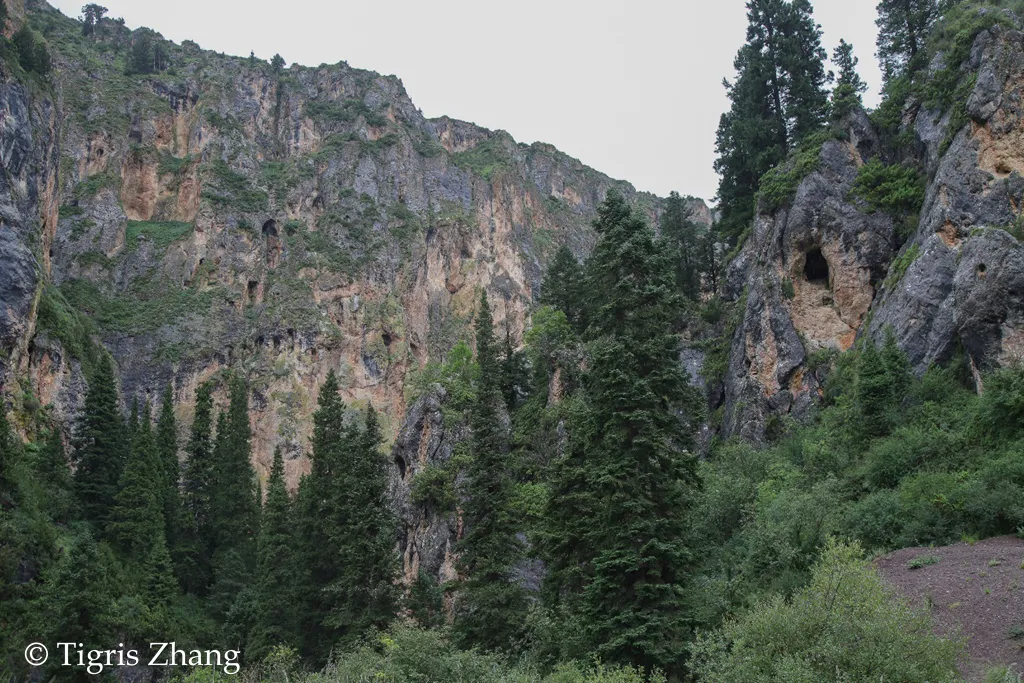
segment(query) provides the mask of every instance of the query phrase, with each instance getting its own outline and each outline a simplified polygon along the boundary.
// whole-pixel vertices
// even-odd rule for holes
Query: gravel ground
[[[992,666],[1014,664],[1016,673],[1024,672],[1024,540],[1013,536],[1002,536],[972,543],[962,543],[941,547],[922,547],[902,549],[877,559],[875,564],[885,579],[915,604],[929,607],[939,633],[946,635],[959,632],[967,637],[967,659],[960,668],[968,681],[975,683],[982,680],[985,671]]]

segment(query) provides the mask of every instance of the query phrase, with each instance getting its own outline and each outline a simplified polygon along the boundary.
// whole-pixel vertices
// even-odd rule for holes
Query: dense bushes
[[[931,635],[928,615],[913,610],[887,587],[872,567],[862,559],[858,545],[844,545],[830,539],[813,571],[810,584],[787,600],[777,594],[758,603],[751,611],[725,624],[721,630],[700,638],[695,648],[694,670],[703,683],[768,683],[778,681],[793,683],[843,683],[862,680],[957,682],[956,661],[962,644]]]
[[[399,625],[375,641],[340,656],[324,671],[299,680],[309,683],[361,683],[368,680],[386,683],[442,682],[449,683],[613,683],[655,683],[665,680],[657,676],[649,679],[636,669],[581,664],[572,662],[561,665],[546,677],[528,664],[515,665],[503,657],[458,649],[453,646],[443,631],[418,629]]]
[[[932,368],[919,379],[911,376],[892,339],[880,350],[851,351],[838,359],[826,390],[827,403],[813,424],[795,430],[774,447],[759,450],[742,442],[723,444],[702,467],[703,489],[695,518],[695,544],[706,548],[702,582],[709,592],[695,597],[708,624],[735,607],[749,604],[766,591],[790,592],[807,580],[809,569],[829,534],[856,541],[873,551],[1017,532],[1024,520],[1024,366],[996,371],[985,379],[986,391],[980,396],[960,382],[955,369]]]

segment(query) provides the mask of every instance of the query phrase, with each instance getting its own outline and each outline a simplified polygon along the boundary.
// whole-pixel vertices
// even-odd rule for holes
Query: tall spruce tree
[[[697,300],[700,295],[700,279],[698,252],[700,242],[696,223],[692,220],[691,211],[687,206],[685,201],[676,191],[672,191],[666,200],[660,222],[660,233],[672,257],[674,274],[677,288],[683,295],[692,300]]]
[[[173,563],[164,535],[162,528],[157,528],[149,544],[149,549],[142,566],[143,570],[145,596],[147,604],[151,609],[167,608],[178,591],[178,584],[175,578]]]
[[[110,533],[126,556],[136,562],[144,562],[149,555],[158,532],[162,538],[164,525],[163,514],[163,502],[160,494],[162,478],[153,475],[159,471],[150,421],[148,403],[137,420],[127,462],[124,467],[114,509],[111,516]]]
[[[542,282],[540,302],[562,311],[570,323],[578,330],[583,323],[584,312],[581,307],[582,298],[582,268],[574,255],[567,245],[561,245],[557,251],[551,265],[548,269]]]
[[[247,388],[243,380],[235,375],[229,382],[229,392],[230,398],[228,410],[219,416],[215,446],[212,487],[215,534],[215,542],[218,548],[235,547],[248,555],[255,538],[256,527],[258,520],[258,506],[256,498],[256,475],[251,463],[251,430],[249,421]]]
[[[47,513],[53,521],[63,523],[70,521],[74,508],[74,496],[71,472],[69,468],[61,434],[56,425],[51,425],[44,438],[43,444],[36,455],[34,462],[34,470],[40,484],[47,494],[44,502]]]
[[[178,531],[174,554],[175,562],[182,583],[188,591],[198,595],[205,595],[212,581],[212,559],[214,547],[213,496],[212,486],[214,465],[212,434],[212,398],[213,384],[206,382],[197,388],[194,417],[187,447],[182,486],[182,524]]]
[[[754,202],[761,176],[782,161],[793,146],[820,126],[827,110],[828,94],[825,88],[828,78],[824,65],[826,54],[820,43],[821,29],[813,20],[811,4],[806,0],[747,0],[747,42],[738,52],[734,62],[737,76],[733,83],[724,82],[731,104],[730,110],[721,116],[717,136],[715,169],[721,176],[718,194],[723,235],[733,241],[749,225],[754,213]]]
[[[867,86],[860,77],[856,69],[859,60],[853,53],[853,46],[841,39],[838,46],[833,50],[832,62],[839,69],[832,95],[832,116],[837,120],[857,106],[862,104],[861,94],[867,90]]]
[[[587,331],[589,361],[584,383],[588,410],[573,422],[568,455],[556,463],[544,541],[553,584],[547,595],[567,609],[583,632],[586,647],[606,661],[629,663],[679,676],[690,629],[684,587],[690,556],[685,544],[687,512],[697,480],[695,458],[690,450],[694,425],[700,416],[702,402],[678,361],[678,339],[670,330],[681,309],[669,259],[643,218],[634,213],[619,194],[609,193],[594,224],[600,238],[587,265],[587,290],[593,294],[593,316]]]
[[[456,592],[454,628],[458,642],[468,647],[477,646],[492,650],[507,649],[522,630],[526,606],[523,590],[512,579],[513,566],[524,550],[516,535],[516,525],[511,513],[512,485],[508,437],[501,415],[500,374],[491,313],[485,292],[482,292],[475,327],[477,359],[479,374],[475,400],[470,410],[472,460],[467,473],[462,517],[466,533],[457,545],[458,558],[457,567],[463,579]]]
[[[256,607],[254,624],[249,633],[246,654],[247,661],[260,661],[277,645],[294,645],[296,637],[296,569],[288,559],[294,557],[293,536],[293,521],[291,517],[291,502],[285,485],[283,459],[279,446],[275,451],[269,479],[257,545],[256,588],[255,599]]]
[[[164,521],[164,533],[165,543],[168,549],[176,547],[178,527],[181,522],[181,498],[179,486],[181,475],[178,453],[178,438],[177,423],[174,410],[172,386],[168,383],[162,396],[160,412],[155,433],[156,475],[161,480],[158,492],[162,506]]]
[[[325,623],[335,603],[332,596],[327,594],[326,587],[334,583],[340,571],[336,549],[329,540],[337,537],[338,529],[351,521],[337,518],[338,510],[331,504],[336,494],[335,486],[340,473],[346,441],[351,435],[345,424],[345,408],[339,394],[339,386],[336,374],[331,369],[320,389],[317,409],[314,413],[310,473],[301,481],[296,505],[301,543],[301,565],[304,569],[300,592],[303,597],[300,641],[303,654],[315,663],[324,662],[338,638],[336,632]]]
[[[924,66],[920,57],[925,39],[938,14],[938,4],[936,0],[881,0],[876,8],[878,15],[876,22],[878,30],[876,55],[882,68],[883,76],[886,81],[914,71]]]
[[[399,595],[395,582],[399,572],[395,552],[398,525],[387,499],[387,482],[386,461],[379,449],[382,438],[375,410],[369,405],[363,427],[351,426],[347,446],[341,450],[341,462],[329,501],[329,516],[338,522],[328,527],[329,546],[334,552],[341,569],[325,589],[331,606],[324,623],[335,631],[341,647],[352,645],[373,629],[384,630],[396,617]]]
[[[118,397],[115,385],[113,364],[109,355],[105,353],[100,356],[86,390],[83,411],[76,426],[74,443],[75,471],[75,488],[83,517],[97,525],[101,531],[105,531],[110,518],[127,454],[127,445],[125,437],[125,425],[118,408]]]

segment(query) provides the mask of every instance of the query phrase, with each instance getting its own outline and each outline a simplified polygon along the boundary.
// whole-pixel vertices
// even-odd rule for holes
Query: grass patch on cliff
[[[104,330],[136,334],[150,332],[175,322],[183,317],[208,310],[216,295],[214,289],[202,292],[180,287],[168,281],[144,278],[134,282],[126,291],[111,296],[104,292],[94,283],[86,280],[70,280],[61,285],[60,291],[68,302],[81,311],[89,315],[98,327]]]
[[[232,170],[224,160],[216,159],[208,167],[212,177],[214,188],[204,189],[201,195],[220,209],[230,209],[245,213],[256,213],[268,211],[269,205],[269,199],[267,193],[253,186],[252,181],[245,176]]]
[[[889,288],[899,282],[904,276],[909,267],[918,257],[920,250],[918,244],[914,244],[898,256],[890,265],[889,272],[884,282],[885,287]]]
[[[128,221],[126,232],[126,249],[131,250],[137,248],[140,238],[151,241],[156,249],[165,249],[171,244],[192,233],[193,227],[191,223],[176,221]]]
[[[495,136],[479,143],[471,149],[454,154],[451,159],[459,167],[472,172],[490,181],[495,174],[509,170],[511,166],[511,156],[500,136]]]
[[[101,191],[108,188],[115,189],[120,186],[120,178],[118,174],[112,170],[108,170],[91,176],[78,183],[74,190],[74,194],[76,198],[86,198],[95,196]]]
[[[96,343],[93,338],[95,329],[91,321],[72,306],[57,287],[47,283],[43,288],[39,302],[37,313],[37,326],[59,340],[65,352],[80,362],[87,377],[91,376],[93,369],[105,351],[102,346]]]
[[[384,115],[371,109],[361,99],[349,99],[342,102],[326,100],[312,100],[306,103],[304,110],[306,115],[315,121],[323,123],[353,123],[359,116],[363,116],[367,124],[374,127],[383,127],[387,125],[388,121]]]

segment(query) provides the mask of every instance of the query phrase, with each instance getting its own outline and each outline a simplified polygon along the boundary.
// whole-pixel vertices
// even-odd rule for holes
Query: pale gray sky
[[[211,50],[245,56],[252,50],[265,60],[278,52],[288,61],[308,65],[347,61],[350,65],[400,77],[416,105],[429,117],[447,115],[493,129],[504,129],[520,142],[546,141],[604,173],[664,196],[672,189],[710,199],[718,188],[713,166],[715,132],[720,114],[729,106],[720,81],[733,77],[732,61],[746,34],[744,0],[520,0],[500,3],[484,0],[391,0],[387,2],[304,0],[101,0],[112,17],[124,17],[129,27],[149,26],[175,42],[190,39]],[[880,76],[874,56],[876,0],[812,0],[829,53],[841,37],[854,44],[861,75],[871,88],[864,98],[869,107],[877,103]],[[85,0],[49,0],[66,14],[77,17]]]

